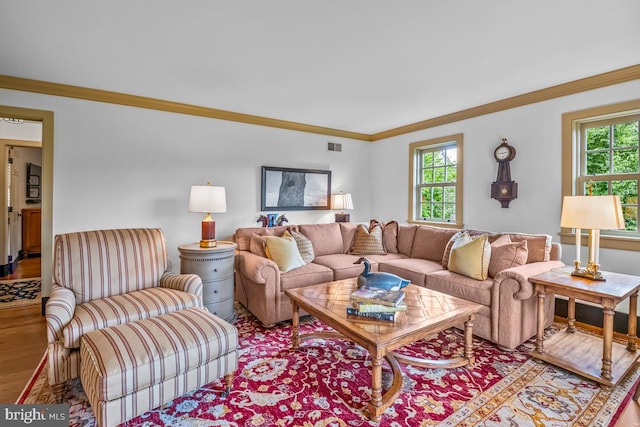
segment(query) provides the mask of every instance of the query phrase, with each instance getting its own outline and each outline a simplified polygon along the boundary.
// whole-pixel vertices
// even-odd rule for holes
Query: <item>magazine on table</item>
[[[405,296],[404,292],[400,290],[388,290],[375,287],[362,286],[351,293],[351,299],[359,302],[373,304],[377,304],[396,307],[402,302]]]

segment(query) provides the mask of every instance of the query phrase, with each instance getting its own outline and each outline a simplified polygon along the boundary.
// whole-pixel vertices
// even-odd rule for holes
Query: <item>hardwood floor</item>
[[[0,309],[0,403],[14,403],[25,386],[45,352],[47,346],[46,327],[45,317],[41,315],[41,304],[15,308]],[[16,271],[11,275],[0,277],[0,280],[5,280],[38,277],[41,275],[40,264],[40,258],[27,258],[19,261]]]
[[[0,309],[0,403],[14,403],[28,381],[45,351],[47,346],[45,318],[41,314],[40,304],[21,308]],[[15,272],[11,276],[0,277],[1,280],[17,278],[40,277],[40,258],[31,258],[21,260]],[[615,425],[617,427],[640,427],[640,403],[630,401],[621,417]]]

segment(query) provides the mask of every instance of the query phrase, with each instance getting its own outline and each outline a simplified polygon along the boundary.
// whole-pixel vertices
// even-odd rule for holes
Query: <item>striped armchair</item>
[[[53,284],[46,306],[46,318],[48,330],[48,378],[58,401],[62,396],[66,381],[80,376],[79,348],[81,336],[91,331],[194,307],[202,307],[202,282],[199,276],[192,274],[175,274],[167,271],[168,263],[164,233],[158,228],[141,228],[87,231],[56,235],[54,246]]]

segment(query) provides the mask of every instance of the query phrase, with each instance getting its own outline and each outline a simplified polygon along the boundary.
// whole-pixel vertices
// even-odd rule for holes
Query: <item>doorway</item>
[[[52,228],[53,196],[53,112],[0,105],[0,120],[4,121],[5,118],[18,121],[39,123],[40,127],[41,175],[38,181],[41,193],[41,218],[40,223],[41,257],[32,260],[38,259],[40,268],[42,285],[42,314],[51,289],[52,277],[53,232]],[[2,258],[8,256],[7,233],[3,225],[0,229],[0,239]],[[8,197],[3,197],[0,207],[4,208],[0,214],[4,224],[9,224],[6,220]],[[3,173],[0,177],[0,184],[3,188],[7,188],[7,176]],[[20,141],[17,146],[24,146],[24,139],[16,138],[6,138]],[[4,150],[0,150],[0,154],[3,158],[2,164],[5,164]],[[27,186],[25,181],[24,191],[26,196]],[[38,138],[29,138],[28,142]]]

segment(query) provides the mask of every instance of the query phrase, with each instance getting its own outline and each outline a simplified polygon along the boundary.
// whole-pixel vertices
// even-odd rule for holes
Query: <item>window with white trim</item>
[[[440,138],[412,143],[410,147],[410,174],[411,178],[410,195],[410,221],[415,222],[432,222],[441,225],[462,225],[462,134],[458,134]]]

